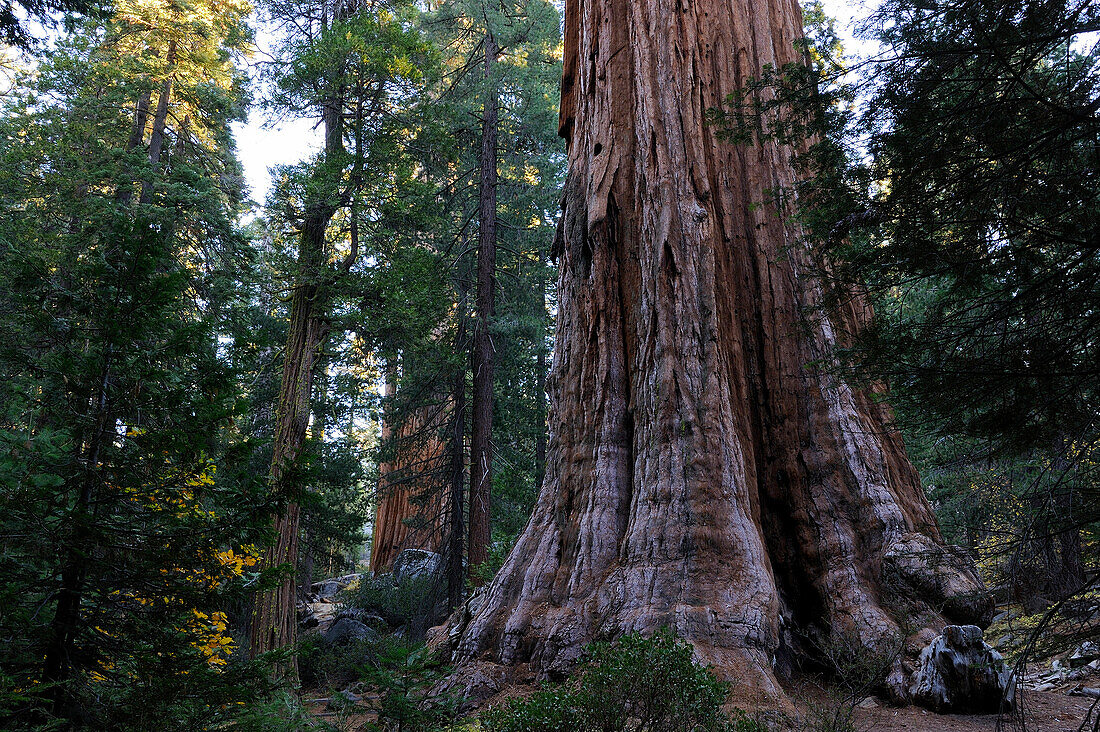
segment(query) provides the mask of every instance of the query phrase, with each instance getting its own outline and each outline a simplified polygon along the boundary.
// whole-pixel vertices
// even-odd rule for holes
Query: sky
[[[320,142],[315,119],[284,120],[274,124],[262,109],[253,108],[247,122],[234,125],[234,133],[246,178],[249,183],[252,200],[262,204],[270,187],[270,167],[280,164],[294,164],[307,158],[319,150]],[[873,0],[856,0],[850,3],[843,0],[823,0],[826,12],[837,20],[837,28],[845,42],[846,51],[857,53],[865,52],[866,46],[852,39],[852,32],[855,19],[866,15],[865,7],[873,4]],[[265,42],[262,28],[258,35],[261,45]]]

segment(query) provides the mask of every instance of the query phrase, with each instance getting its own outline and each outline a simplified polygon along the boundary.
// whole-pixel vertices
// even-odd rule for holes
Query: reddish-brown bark
[[[498,100],[492,77],[498,46],[490,33],[484,37],[484,73],[486,81],[486,98],[484,103],[480,154],[479,205],[479,230],[477,268],[476,314],[472,341],[471,366],[472,371],[470,489],[468,558],[470,568],[486,562],[491,538],[490,514],[492,473],[492,449],[491,442],[493,407],[494,352],[490,331],[490,323],[494,307],[497,196]]]
[[[463,602],[465,594],[464,538],[464,497],[466,453],[465,448],[466,392],[466,370],[460,367],[456,371],[453,378],[452,409],[448,448],[449,466],[449,492],[450,514],[445,555],[447,582],[448,609],[452,610]],[[463,280],[459,277],[458,284],[457,330],[454,343],[454,353],[463,353],[466,346],[467,314],[467,289]]]
[[[379,503],[376,513],[370,562],[371,572],[388,572],[395,558],[403,549],[421,549],[434,552],[442,552],[449,514],[448,495],[448,445],[443,436],[449,417],[435,404],[417,408],[403,418],[395,430],[389,420],[383,426],[382,440],[394,454],[387,462],[380,465]],[[386,395],[392,399],[396,393],[391,380],[386,387]]]
[[[935,520],[884,407],[812,366],[863,319],[857,303],[831,315],[803,318],[823,301],[822,289],[796,228],[759,204],[795,178],[788,151],[774,144],[740,147],[719,143],[704,113],[766,65],[800,61],[801,12],[794,0],[567,0],[560,132],[569,140],[569,168],[557,247],[560,259],[558,331],[550,382],[550,443],[545,480],[533,516],[502,569],[464,622],[454,659],[467,680],[501,675],[501,665],[551,676],[569,670],[589,640],[667,625],[694,644],[697,657],[736,681],[735,692],[748,701],[782,697],[774,670],[809,647],[799,639],[814,632],[874,647],[886,647],[909,630],[936,627],[945,617],[976,621],[990,609],[972,564],[944,548]],[[891,686],[900,693],[902,667],[896,667]]]

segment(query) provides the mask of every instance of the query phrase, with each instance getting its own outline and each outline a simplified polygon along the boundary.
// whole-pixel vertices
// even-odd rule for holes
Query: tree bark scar
[[[574,87],[577,71],[577,58],[579,23],[579,5],[582,0],[567,0],[565,10],[564,46],[563,71],[561,84],[560,99],[558,134],[567,141],[567,146],[571,144],[572,133],[575,120],[574,115]]]

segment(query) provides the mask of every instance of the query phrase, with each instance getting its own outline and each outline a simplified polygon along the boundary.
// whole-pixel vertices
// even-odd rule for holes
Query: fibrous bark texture
[[[550,676],[569,671],[589,640],[669,626],[694,645],[696,656],[736,682],[734,691],[745,700],[781,697],[775,669],[812,650],[806,637],[886,649],[913,628],[943,627],[942,617],[977,622],[990,606],[971,563],[944,547],[932,513],[883,406],[810,365],[828,358],[831,346],[865,318],[857,303],[828,316],[816,314],[824,294],[798,230],[763,205],[772,190],[795,181],[789,151],[773,144],[744,148],[719,143],[704,114],[766,65],[800,61],[801,14],[795,0],[567,0],[561,132],[569,142],[569,166],[559,236],[559,319],[551,379],[550,445],[545,479],[533,516],[507,561],[459,632],[454,660],[469,679],[497,664]]]
[[[296,485],[295,467],[305,441],[309,423],[313,379],[318,349],[325,340],[327,329],[321,289],[312,277],[304,277],[295,284],[291,298],[290,320],[278,400],[278,409],[274,432],[271,471],[272,490],[276,496],[293,496]],[[285,577],[277,587],[257,593],[253,610],[249,649],[252,657],[293,644],[296,640],[296,583],[292,574]],[[275,542],[266,548],[260,563],[261,568],[267,570],[285,565],[297,568],[300,507],[294,499],[274,520]],[[335,212],[331,206],[316,206],[311,208],[301,231],[298,260],[304,272],[315,275],[323,263],[324,231]],[[297,679],[296,657],[281,673],[292,679]]]
[[[376,513],[370,562],[371,572],[388,572],[399,552],[405,549],[420,549],[433,552],[442,552],[449,515],[448,489],[449,448],[444,433],[450,418],[439,405],[427,405],[416,408],[402,417],[395,429],[390,420],[383,424],[382,439],[392,454],[391,458],[380,466],[379,504]],[[387,383],[386,392],[391,399],[395,394],[392,383]]]
[[[497,91],[491,78],[499,49],[490,33],[484,39],[484,73],[486,80],[486,97],[483,107],[480,159],[479,202],[479,232],[477,269],[476,316],[472,342],[471,363],[473,392],[472,396],[470,492],[468,557],[469,566],[474,567],[487,561],[491,537],[492,423],[493,411],[494,349],[489,329],[494,307],[497,197],[498,109]]]

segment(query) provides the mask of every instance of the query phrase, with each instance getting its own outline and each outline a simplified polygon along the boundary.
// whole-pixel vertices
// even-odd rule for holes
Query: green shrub
[[[409,644],[406,639],[382,638],[376,647],[377,654],[373,662],[364,669],[363,682],[377,695],[372,695],[371,709],[378,715],[375,722],[364,725],[365,732],[431,732],[444,729],[455,719],[457,700],[447,695],[432,695],[431,690],[446,675],[446,669],[440,667],[427,649],[421,644]]]
[[[294,693],[288,690],[253,700],[239,709],[234,719],[224,727],[239,732],[339,732],[336,727],[308,712]]]
[[[583,719],[584,712],[579,707],[574,690],[562,685],[547,685],[528,698],[516,698],[509,700],[506,706],[490,710],[481,719],[485,732],[560,732],[575,730],[579,732],[586,729]]]
[[[366,732],[429,732],[443,728],[455,718],[456,700],[446,695],[432,695],[431,690],[445,675],[446,670],[438,665],[423,644],[413,642],[406,636],[402,638],[391,636],[360,640],[338,645],[328,644],[317,635],[306,637],[299,645],[299,667],[301,679],[305,685],[327,690],[334,699],[341,698],[335,691],[349,686],[364,698],[360,709],[372,712],[375,718],[361,727]]]
[[[306,687],[325,688],[333,687],[340,688],[363,678],[366,669],[377,657],[378,640],[356,640],[338,645],[328,644],[319,634],[312,634],[302,639],[299,643],[298,650],[299,677]]]
[[[387,574],[377,578],[366,578],[341,593],[339,597],[341,604],[347,607],[364,609],[376,613],[391,626],[406,626],[418,636],[434,618],[441,590],[436,579],[432,577],[407,579],[395,584]]]
[[[627,635],[612,643],[596,643],[589,647],[587,660],[568,684],[545,686],[528,698],[510,700],[506,706],[491,710],[481,718],[486,732],[754,732],[763,728],[740,712],[731,718],[721,711],[729,686],[715,678],[708,669],[693,662],[691,645],[679,639],[667,629],[662,629],[649,639],[637,633]]]

